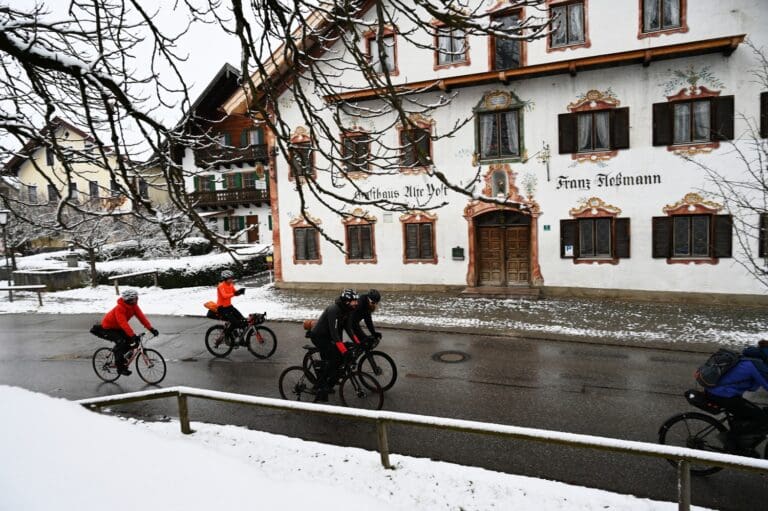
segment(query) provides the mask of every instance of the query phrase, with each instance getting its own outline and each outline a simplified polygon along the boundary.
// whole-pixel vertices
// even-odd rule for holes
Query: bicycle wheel
[[[723,453],[727,452],[719,433],[727,432],[727,428],[721,422],[710,416],[700,413],[690,412],[673,416],[662,425],[659,431],[659,443],[663,444],[690,448],[712,452]],[[691,464],[690,472],[695,475],[709,475],[720,471],[723,467],[709,465],[705,464]],[[666,460],[676,468],[677,463],[672,460]]]
[[[223,325],[214,325],[208,329],[205,335],[205,344],[208,351],[216,357],[226,357],[233,350],[233,343],[227,341],[225,334],[225,329]]]
[[[279,391],[282,398],[290,400],[313,402],[315,394],[313,387],[313,383],[307,378],[307,374],[301,366],[291,366],[284,370],[279,377]]]
[[[372,410],[379,410],[383,407],[384,395],[382,389],[375,378],[369,374],[358,371],[354,371],[343,379],[340,386],[340,400],[343,405],[356,408]]]
[[[95,372],[100,379],[106,382],[112,382],[118,379],[120,375],[118,372],[114,359],[114,354],[111,348],[103,347],[95,351],[92,358],[92,365]]]
[[[137,354],[135,365],[138,373],[142,380],[149,384],[158,384],[163,380],[166,374],[166,364],[164,359],[160,353],[152,349],[144,349],[142,353]]]
[[[246,335],[246,345],[249,351],[256,357],[260,359],[265,359],[270,357],[275,352],[277,343],[275,333],[267,327],[258,325],[249,329]]]
[[[379,351],[371,351],[363,355],[358,362],[358,369],[375,377],[381,387],[382,391],[386,391],[392,388],[397,378],[397,368],[392,358],[386,353]]]

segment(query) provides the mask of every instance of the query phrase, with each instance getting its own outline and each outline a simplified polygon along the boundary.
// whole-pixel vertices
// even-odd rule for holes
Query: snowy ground
[[[0,386],[0,403],[9,411],[0,423],[0,509],[33,511],[66,510],[104,510],[191,511],[271,509],[318,511],[356,509],[371,511],[418,510],[617,510],[676,510],[677,504],[660,502],[548,481],[398,455],[389,457],[396,470],[383,470],[378,453],[311,442],[229,426],[193,423],[194,436],[180,435],[178,422],[148,423],[92,413],[72,402],[12,387]]]
[[[469,330],[480,333],[514,334],[556,339],[561,338],[597,339],[614,343],[714,343],[742,346],[768,337],[768,317],[761,308],[626,302],[615,300],[530,300],[468,297],[454,294],[385,292],[381,306],[375,317],[377,322],[384,325],[432,329]],[[249,288],[244,296],[236,298],[234,303],[243,312],[267,312],[269,320],[300,320],[317,317],[332,298],[330,293],[279,290],[270,285],[257,287],[253,284],[246,284]],[[38,312],[47,313],[103,313],[115,303],[115,293],[111,286],[45,293],[43,306],[39,308],[36,293],[18,293],[10,304],[7,293],[0,292],[0,313]],[[204,315],[203,302],[215,299],[215,289],[211,286],[164,290],[155,288],[141,289],[141,306],[150,315]],[[123,260],[100,263],[100,268],[122,274],[166,267],[197,267],[226,261],[229,255],[217,255],[160,260]],[[62,257],[62,252],[19,259],[19,268],[63,267],[66,263],[51,258]]]

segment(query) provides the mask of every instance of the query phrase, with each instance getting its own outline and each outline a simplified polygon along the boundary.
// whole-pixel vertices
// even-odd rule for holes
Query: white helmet
[[[229,270],[225,270],[221,272],[220,276],[222,281],[234,278],[234,273]]]
[[[121,294],[122,299],[127,302],[134,301],[138,300],[138,292],[134,289],[125,289]]]

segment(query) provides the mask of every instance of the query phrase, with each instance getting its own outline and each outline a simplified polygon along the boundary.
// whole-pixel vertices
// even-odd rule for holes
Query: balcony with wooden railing
[[[269,156],[268,144],[257,144],[244,147],[214,146],[195,150],[195,162],[198,167],[214,167],[232,164],[249,163],[254,164],[258,162],[267,163]]]
[[[269,194],[267,189],[242,189],[233,189],[210,191],[197,191],[192,193],[192,198],[198,207],[234,206],[241,205],[269,203]]]

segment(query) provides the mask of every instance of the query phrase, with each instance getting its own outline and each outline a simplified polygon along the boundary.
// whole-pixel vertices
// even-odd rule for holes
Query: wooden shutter
[[[365,226],[360,226],[361,240],[361,254],[363,259],[373,259],[373,252],[371,232],[371,225]]]
[[[232,146],[231,135],[230,133],[223,133],[224,141],[223,141],[225,146]]]
[[[571,154],[577,152],[577,127],[576,114],[570,113],[566,114],[558,114],[558,132],[559,154]]]
[[[418,259],[419,255],[418,238],[418,224],[405,224],[406,234],[406,259]]]
[[[614,236],[614,257],[619,258],[630,258],[630,218],[616,218],[614,221],[614,227],[615,231]]]
[[[629,107],[611,110],[611,149],[628,149],[630,146],[629,131]]]
[[[433,257],[432,232],[432,223],[423,223],[419,224],[420,230],[421,258],[428,259]]]
[[[359,227],[357,226],[347,226],[348,252],[348,257],[351,259],[360,259]]]
[[[249,130],[245,129],[241,131],[240,143],[240,147],[246,147],[249,145],[248,136],[248,131]]]
[[[223,175],[221,181],[222,185],[222,189],[225,190],[229,188],[229,176],[225,175]]]
[[[294,231],[294,255],[297,260],[307,260],[307,246],[306,239],[307,229],[303,228],[295,228]]]
[[[571,258],[576,257],[577,222],[577,220],[560,220],[560,258]],[[574,251],[572,255],[565,255],[565,247],[568,245],[572,246]]]
[[[653,128],[652,143],[653,146],[668,146],[673,144],[673,104],[669,103],[657,103],[653,105],[653,120],[652,124]]]
[[[241,189],[242,187],[242,175],[241,173],[237,173],[233,175],[233,179],[234,183],[233,184],[233,188],[237,189]]]
[[[652,258],[666,258],[671,257],[672,249],[672,217],[652,217]]]
[[[229,232],[230,228],[229,226],[230,222],[229,221],[229,217],[224,217],[223,222],[223,227],[225,232]]]
[[[246,220],[244,216],[239,216],[237,217],[238,229],[241,230],[245,229],[246,224]]]
[[[768,213],[760,213],[759,230],[759,242],[758,257],[768,257]]]
[[[318,251],[318,231],[314,228],[306,229],[307,258],[310,260],[319,260]]]
[[[763,138],[768,138],[768,92],[762,92],[760,95],[760,136]]]
[[[720,97],[712,98],[711,103],[711,110],[712,128],[711,140],[733,140],[734,136],[734,96],[724,96]]]
[[[194,190],[196,191],[200,191],[200,179],[198,176],[194,176],[193,180],[194,182]]]
[[[718,258],[728,258],[732,257],[732,219],[731,215],[717,215],[713,217],[713,232],[712,241],[713,245],[712,256]]]

